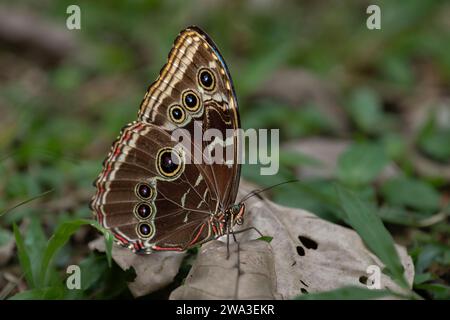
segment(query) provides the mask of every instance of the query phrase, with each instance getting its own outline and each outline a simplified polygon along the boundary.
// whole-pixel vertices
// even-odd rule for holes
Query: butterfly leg
[[[229,250],[229,242],[230,232],[230,228],[227,227],[227,255],[226,259],[228,260],[230,255]]]
[[[237,234],[245,232],[250,230],[254,230],[255,231],[262,237],[264,236],[257,228],[253,227],[249,227],[238,231],[232,232],[234,238],[235,233],[236,234]]]

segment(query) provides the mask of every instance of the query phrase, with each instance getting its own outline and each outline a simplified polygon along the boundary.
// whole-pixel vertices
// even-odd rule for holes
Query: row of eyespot
[[[135,206],[134,211],[135,216],[140,220],[147,220],[152,215],[153,211],[153,205],[149,205],[149,203],[142,201]],[[144,183],[139,183],[135,188],[137,196],[143,200],[151,199],[154,195],[154,190],[148,185]],[[153,234],[154,228],[152,225],[146,222],[140,222],[137,227],[136,230],[141,237],[149,237]]]
[[[134,211],[135,216],[141,221],[137,226],[136,231],[141,237],[148,238],[154,234],[154,228],[153,223],[147,223],[147,220],[151,217],[155,210],[154,204],[151,204],[146,201],[154,197],[155,193],[154,189],[147,184],[143,183],[136,184],[135,193],[142,201],[135,206]],[[181,159],[179,155],[170,146],[159,150],[156,158],[157,160],[156,166],[161,175],[166,178],[175,178],[182,168]],[[174,156],[178,159],[175,163],[173,160]]]
[[[201,103],[200,99],[196,93],[192,90],[188,90],[182,94],[182,98],[181,100],[183,105],[188,111],[195,112],[199,109]],[[198,73],[198,79],[199,83],[204,90],[210,91],[215,88],[215,79],[212,72],[206,68],[202,68]],[[186,115],[184,109],[180,105],[176,104],[170,107],[168,111],[169,116],[171,120],[177,124],[183,123],[186,119]]]
[[[154,234],[154,227],[152,223],[151,224],[147,223],[155,210],[154,204],[149,203],[148,200],[154,198],[155,194],[154,189],[147,184],[143,183],[136,184],[135,191],[137,197],[143,200],[135,206],[134,211],[135,216],[141,221],[138,225],[136,231],[141,237],[148,238]],[[160,175],[168,179],[172,178],[174,180],[181,171],[182,165],[180,156],[170,146],[159,150],[156,157],[157,161],[156,166]],[[172,161],[176,156],[176,162]]]

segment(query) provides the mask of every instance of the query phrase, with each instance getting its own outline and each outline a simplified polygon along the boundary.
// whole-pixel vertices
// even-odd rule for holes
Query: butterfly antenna
[[[239,202],[240,203],[244,202],[250,198],[257,195],[258,194],[269,190],[282,185],[295,182],[299,182],[301,180],[296,179],[292,180],[286,181],[270,186],[263,189],[257,189],[250,192],[242,198]]]

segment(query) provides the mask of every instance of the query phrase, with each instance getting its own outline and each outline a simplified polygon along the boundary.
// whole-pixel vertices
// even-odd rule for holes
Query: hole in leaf
[[[304,236],[300,236],[298,237],[300,241],[307,249],[311,249],[316,250],[318,247],[318,243],[311,239]]]
[[[305,249],[304,251],[303,247],[299,246],[296,247],[297,252],[300,256],[304,256],[305,254]]]
[[[304,294],[308,294],[308,292],[305,288],[301,288],[301,292]]]
[[[367,285],[368,278],[365,276],[360,276],[359,278],[359,282],[365,285]]]

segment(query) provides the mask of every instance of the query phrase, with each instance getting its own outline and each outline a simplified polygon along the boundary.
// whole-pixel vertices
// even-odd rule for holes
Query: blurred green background
[[[250,181],[265,186],[297,177],[302,183],[286,185],[272,191],[269,196],[278,203],[307,209],[330,221],[343,223],[337,213],[333,184],[338,183],[355,191],[364,202],[373,205],[396,241],[407,247],[416,267],[415,292],[427,299],[450,299],[450,226],[448,222],[450,189],[450,3],[445,1],[233,1],[217,0],[182,1],[120,0],[82,1],[18,1],[0,6],[0,299],[22,292],[24,298],[106,298],[131,297],[125,283],[134,275],[122,272],[116,265],[109,269],[105,256],[90,253],[86,245],[98,232],[87,226],[81,227],[52,260],[47,285],[61,286],[65,277],[63,267],[73,262],[94,271],[81,292],[66,294],[42,291],[36,278],[48,245],[47,240],[62,223],[92,217],[87,204],[94,191],[92,183],[101,169],[101,163],[122,126],[136,119],[137,111],[146,89],[156,78],[179,31],[192,24],[200,26],[213,38],[226,60],[234,81],[244,128],[279,128],[283,145],[280,172],[277,176],[259,176],[259,166],[243,166],[243,177]],[[81,7],[81,30],[66,30],[66,9],[72,3]],[[366,9],[371,3],[381,6],[381,30],[368,30]],[[16,240],[22,233],[23,243],[14,249],[13,224],[17,225]],[[156,297],[166,297],[163,290]],[[181,281],[185,270],[176,280]]]

